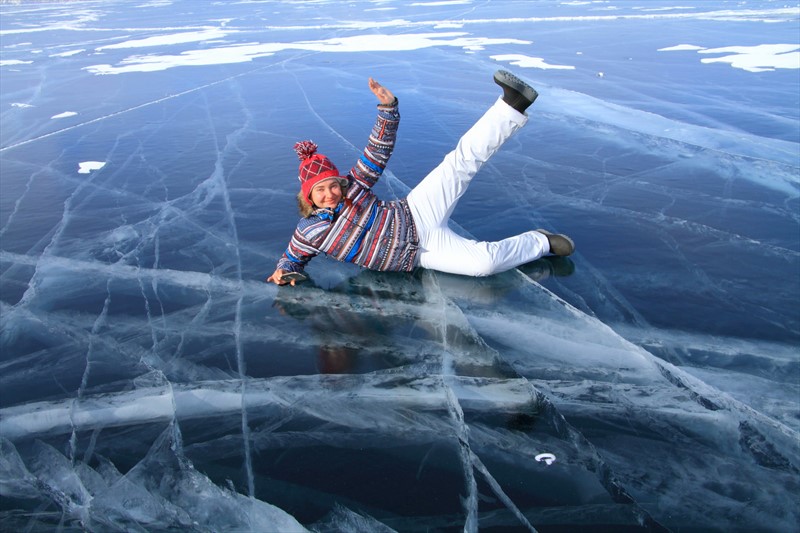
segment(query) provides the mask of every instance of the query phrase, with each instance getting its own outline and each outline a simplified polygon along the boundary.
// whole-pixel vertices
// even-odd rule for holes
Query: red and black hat
[[[300,160],[299,172],[298,179],[300,180],[303,197],[309,205],[313,205],[310,196],[313,187],[317,184],[325,180],[332,179],[338,179],[345,187],[347,183],[346,178],[341,177],[338,170],[334,164],[325,156],[316,152],[318,147],[313,141],[308,140],[298,142],[294,145],[294,149]]]

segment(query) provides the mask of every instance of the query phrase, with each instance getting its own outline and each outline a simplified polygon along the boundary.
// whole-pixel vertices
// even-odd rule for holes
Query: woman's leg
[[[543,233],[531,231],[496,242],[480,242],[459,236],[448,227],[448,221],[458,201],[479,169],[514,133],[527,123],[527,115],[523,113],[536,97],[535,91],[508,72],[495,73],[495,81],[504,89],[504,95],[462,136],[455,149],[408,195],[408,204],[414,218],[419,238],[419,262],[422,267],[450,273],[474,276],[485,276],[501,272],[534,260],[550,252],[549,238]]]
[[[412,190],[408,197],[408,203],[416,223],[422,247],[426,230],[445,226],[458,201],[466,190],[471,180],[485,162],[518,130],[527,123],[527,116],[515,110],[499,98],[491,108],[462,136],[454,150]]]
[[[421,267],[449,273],[473,276],[486,276],[505,271],[535,260],[549,253],[550,248],[547,236],[536,231],[529,231],[500,241],[492,242],[470,240],[460,236],[447,227],[439,227],[428,232],[426,236],[426,246],[420,248],[418,260]]]

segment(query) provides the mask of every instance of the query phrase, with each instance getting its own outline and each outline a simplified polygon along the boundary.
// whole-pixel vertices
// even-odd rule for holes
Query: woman
[[[297,200],[302,217],[285,252],[267,281],[281,285],[297,283],[294,274],[302,273],[310,260],[321,252],[341,261],[351,262],[370,269],[384,271],[410,271],[419,266],[450,273],[474,276],[485,276],[511,269],[547,254],[565,256],[574,252],[574,243],[566,236],[541,230],[529,231],[500,241],[480,242],[459,236],[448,227],[448,221],[458,201],[481,166],[518,130],[527,123],[526,110],[538,96],[534,89],[508,72],[499,70],[494,76],[495,82],[503,88],[503,95],[459,141],[455,149],[403,199],[385,202],[378,199],[371,190],[382,174],[393,151],[399,121],[398,100],[389,90],[370,77],[368,86],[378,100],[378,115],[365,150],[347,175],[343,177],[328,158],[316,152],[317,146],[311,141],[298,142],[294,148],[300,158],[299,179],[302,186]]]

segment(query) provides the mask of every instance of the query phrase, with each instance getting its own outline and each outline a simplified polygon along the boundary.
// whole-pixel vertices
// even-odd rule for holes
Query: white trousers
[[[416,224],[419,240],[418,262],[421,267],[449,273],[473,276],[486,276],[505,271],[539,258],[549,252],[549,243],[546,236],[535,231],[529,231],[503,240],[492,242],[470,240],[457,234],[448,227],[450,216],[475,175],[486,161],[518,130],[527,123],[527,116],[515,110],[500,99],[462,136],[454,150],[409,193],[407,200]]]

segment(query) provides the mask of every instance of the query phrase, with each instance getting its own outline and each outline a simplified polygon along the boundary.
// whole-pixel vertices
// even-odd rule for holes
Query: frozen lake
[[[616,0],[284,1],[100,0],[0,3],[0,529],[9,531],[721,531],[797,531],[800,527],[800,13],[797,2]],[[374,273],[318,256],[308,267],[311,281],[293,288],[265,284],[296,225],[297,141],[312,138],[343,172],[353,165],[367,140],[376,108],[366,80],[372,76],[398,95],[402,117],[397,147],[377,190],[383,199],[402,197],[442,158],[499,94],[491,73],[508,68],[539,90],[528,124],[482,170],[452,216],[460,231],[486,241],[541,227],[573,236],[578,252],[568,259],[543,259],[495,277],[474,279],[421,270],[410,274]]]

